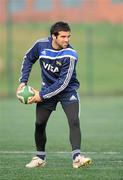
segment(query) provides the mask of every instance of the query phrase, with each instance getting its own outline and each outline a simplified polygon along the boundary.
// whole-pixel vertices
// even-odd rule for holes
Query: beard
[[[69,44],[67,43],[61,44],[57,43],[58,49],[63,49],[67,48]]]

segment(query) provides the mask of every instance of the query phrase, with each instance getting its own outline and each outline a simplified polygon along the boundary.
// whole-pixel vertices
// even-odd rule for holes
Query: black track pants
[[[80,149],[81,143],[81,133],[80,129],[79,114],[79,103],[77,102],[73,103],[72,103],[63,107],[63,108],[68,120],[70,135],[69,138],[70,136],[70,141],[72,149],[73,150]]]
[[[37,104],[36,111],[36,116],[35,131],[35,140],[37,151],[45,151],[45,145],[47,140],[46,133],[46,128],[47,122],[52,111],[47,109],[41,108],[40,109],[40,104]]]
[[[77,102],[67,105],[63,106],[64,111],[67,117],[69,126],[70,134],[70,141],[72,149],[73,150],[80,149],[81,143],[81,134],[80,129],[79,116],[79,103]],[[49,118],[52,111],[44,108],[40,107],[40,104],[37,104],[36,111],[36,115],[35,132],[35,140],[37,151],[45,151],[46,139],[47,141],[46,134],[46,128],[47,122]]]

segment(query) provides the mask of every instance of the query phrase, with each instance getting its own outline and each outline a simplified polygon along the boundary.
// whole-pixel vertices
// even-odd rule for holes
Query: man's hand
[[[39,94],[39,91],[38,91],[33,88],[32,89],[35,94],[28,102],[28,104],[36,103],[41,102],[42,102],[42,100]]]
[[[17,92],[21,90],[25,85],[26,87],[26,84],[25,83],[21,83],[21,85],[20,83],[16,91],[16,96],[17,94]]]

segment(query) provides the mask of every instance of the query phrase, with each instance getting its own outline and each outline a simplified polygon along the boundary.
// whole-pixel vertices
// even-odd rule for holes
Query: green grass
[[[91,166],[75,170],[76,169],[72,169],[71,163],[71,148],[69,142],[68,136],[69,132],[66,118],[60,105],[57,106],[57,111],[52,114],[48,124],[47,131],[48,139],[46,148],[47,154],[47,164],[44,168],[28,169],[25,168],[25,164],[31,159],[35,151],[34,138],[33,131],[34,133],[35,111],[35,105],[24,105],[15,99],[2,99],[0,102],[0,180],[31,180],[37,180],[41,179],[46,180],[60,180],[64,179],[69,180],[73,179],[78,180],[78,179],[89,180],[119,180],[123,179],[123,144],[122,146],[123,134],[122,130],[123,124],[123,111],[122,113],[123,105],[123,97],[82,97],[81,100],[81,118],[82,140],[82,151],[87,155],[92,158],[93,162]]]
[[[91,90],[93,94],[104,95],[119,95],[123,94],[123,85],[122,81],[123,71],[122,72],[123,63],[122,59],[123,55],[122,46],[123,48],[123,25],[117,24],[115,25],[107,23],[101,23],[97,24],[71,24],[72,34],[71,43],[78,53],[79,59],[77,69],[78,78],[81,84],[80,91],[81,94],[86,94]],[[15,92],[20,74],[20,69],[23,57],[25,53],[32,45],[36,40],[45,37],[49,34],[48,30],[51,24],[42,23],[38,24],[14,24],[12,28],[13,31],[12,36],[13,40],[13,44],[8,46],[11,46],[13,55],[12,54],[12,59],[7,60],[12,63],[12,70],[8,70],[8,64],[6,59],[7,55],[7,47],[6,31],[7,27],[1,25],[0,28],[0,61],[0,85],[3,89],[0,89],[0,94],[5,95],[11,91]],[[40,69],[37,63],[34,67],[30,79],[30,84],[36,88],[40,88]],[[13,84],[10,88],[12,82],[10,83],[9,79],[12,73],[13,77]]]

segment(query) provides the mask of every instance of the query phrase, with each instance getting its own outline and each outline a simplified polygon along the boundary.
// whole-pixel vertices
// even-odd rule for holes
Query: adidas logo
[[[41,52],[43,54],[41,55],[46,55],[46,51],[45,50]]]
[[[77,100],[77,99],[73,94],[70,98],[71,102],[73,100]]]

